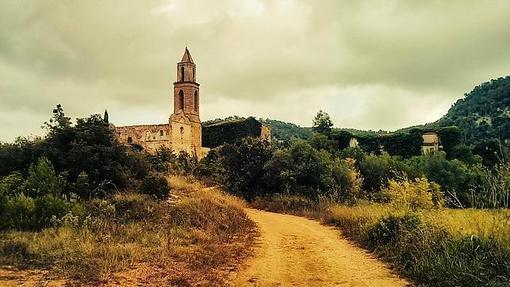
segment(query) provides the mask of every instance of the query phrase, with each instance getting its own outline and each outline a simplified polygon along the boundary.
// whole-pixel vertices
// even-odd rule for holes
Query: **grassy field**
[[[168,201],[157,201],[139,194],[129,193],[117,194],[107,199],[96,199],[75,205],[72,213],[56,226],[37,232],[8,231],[0,233],[0,285],[16,285],[22,282],[35,284],[48,281],[63,284],[67,281],[73,283],[135,285],[140,282],[148,284],[181,286],[201,284],[224,285],[229,272],[236,268],[236,262],[246,255],[253,241],[253,224],[242,211],[243,202],[218,190],[205,187],[182,177],[173,177],[169,179],[172,187],[172,198]]]
[[[390,263],[403,275],[420,284],[428,286],[510,286],[510,210],[438,209],[428,209],[413,211],[389,205],[372,203],[362,203],[352,206],[333,204],[323,201],[311,201],[303,198],[282,196],[270,199],[260,199],[252,203],[254,207],[280,212],[289,213],[318,219],[325,223],[339,227],[344,235],[350,238],[382,259]]]

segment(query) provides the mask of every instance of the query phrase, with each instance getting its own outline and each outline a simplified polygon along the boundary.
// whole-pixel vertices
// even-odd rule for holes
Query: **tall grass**
[[[279,212],[284,212],[311,217],[340,228],[343,234],[364,247],[374,252],[377,256],[390,263],[402,274],[412,279],[418,284],[429,286],[510,286],[510,210],[480,210],[466,209],[462,210],[442,209],[422,209],[414,212],[394,205],[364,202],[353,206],[341,205],[306,199],[288,198],[280,196],[274,200],[270,199],[260,199],[254,202],[257,207]]]
[[[164,272],[165,282],[158,283],[170,285],[173,281],[182,284],[194,284],[196,279],[193,274],[205,274],[199,279],[203,282],[218,285],[226,284],[219,270],[235,263],[234,258],[246,255],[252,242],[253,223],[248,219],[242,209],[242,202],[215,189],[205,189],[200,184],[181,177],[169,179],[172,186],[178,186],[176,199],[170,201],[158,201],[143,195],[131,193],[116,195],[104,200],[97,199],[84,202],[73,210],[73,215],[69,215],[60,226],[43,229],[39,232],[6,231],[0,234],[0,265],[12,265],[18,268],[40,268],[49,269],[56,276],[64,277],[73,281],[99,284],[116,278],[117,274],[144,264],[172,271]]]

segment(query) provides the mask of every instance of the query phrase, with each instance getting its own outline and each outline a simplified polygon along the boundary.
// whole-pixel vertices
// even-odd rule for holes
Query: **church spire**
[[[109,117],[108,112],[105,108],[103,120],[105,124],[109,124]]]
[[[194,63],[190,53],[187,47],[186,46],[184,54],[181,60],[181,63]]]

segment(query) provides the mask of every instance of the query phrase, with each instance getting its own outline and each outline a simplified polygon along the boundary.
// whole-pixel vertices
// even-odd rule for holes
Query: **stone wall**
[[[128,144],[135,144],[139,145],[149,152],[154,152],[158,148],[162,146],[170,148],[171,146],[169,124],[157,124],[155,125],[139,125],[127,126],[115,127],[115,131],[117,138],[121,143]]]

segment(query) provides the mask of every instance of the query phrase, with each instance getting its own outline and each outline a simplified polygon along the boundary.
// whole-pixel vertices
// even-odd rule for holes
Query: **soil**
[[[240,272],[232,276],[233,286],[410,286],[410,283],[393,273],[389,267],[365,251],[341,236],[340,232],[336,229],[322,225],[319,222],[300,217],[257,210],[248,209],[247,212],[250,218],[257,223],[260,235],[255,252],[253,257],[243,264]]]

